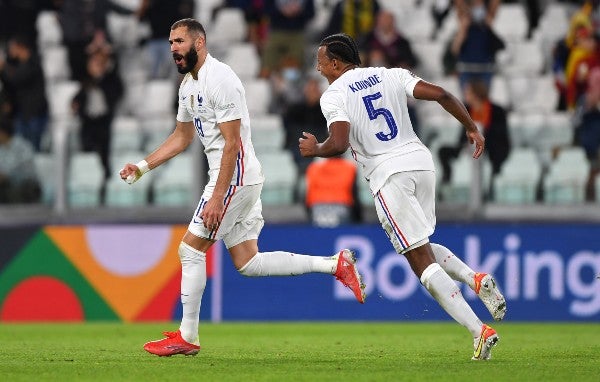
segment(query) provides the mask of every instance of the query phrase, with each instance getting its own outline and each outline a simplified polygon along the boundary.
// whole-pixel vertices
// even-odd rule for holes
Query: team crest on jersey
[[[203,97],[199,94],[197,96],[198,108],[199,110],[202,106],[203,100]]]

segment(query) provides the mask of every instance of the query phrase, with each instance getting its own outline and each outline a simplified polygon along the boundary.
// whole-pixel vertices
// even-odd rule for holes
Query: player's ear
[[[201,49],[203,45],[205,40],[204,39],[202,35],[201,35],[196,39],[195,44],[195,48],[197,51],[201,50]]]

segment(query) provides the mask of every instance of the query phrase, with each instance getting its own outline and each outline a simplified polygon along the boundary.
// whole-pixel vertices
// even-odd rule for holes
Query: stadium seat
[[[553,112],[556,108],[559,96],[555,84],[553,76],[549,74],[530,77],[520,75],[508,78],[509,89],[512,101],[513,110],[523,112],[542,112],[544,113]]]
[[[151,80],[146,83],[142,90],[139,109],[139,118],[152,119],[157,116],[167,115],[173,112],[176,101],[177,93],[176,94],[177,89],[176,84],[171,80]]]
[[[265,179],[261,198],[264,205],[283,205],[292,204],[294,200],[294,193],[297,181],[297,169],[291,153],[285,150],[257,153],[258,158],[261,163]]]
[[[493,75],[489,91],[489,97],[491,101],[499,105],[508,110],[512,107],[509,93],[508,84],[504,76],[498,74],[494,76]]]
[[[537,27],[533,33],[532,40],[538,43],[544,57],[549,58],[552,56],[552,51],[557,41],[564,37],[568,34],[570,14],[570,5],[566,2],[549,2],[546,6],[539,19]],[[547,69],[550,69],[550,62],[547,62]]]
[[[137,151],[141,149],[144,136],[143,132],[139,123],[139,120],[133,117],[123,116],[116,116],[112,123],[112,131],[110,148],[113,153],[119,153],[124,152]]]
[[[430,81],[434,81],[444,75],[443,66],[443,57],[445,46],[442,42],[434,41],[429,41],[425,42],[420,42],[417,44],[411,44],[412,49],[419,60],[419,65],[414,71],[421,77]]]
[[[522,3],[502,3],[498,8],[497,12],[493,21],[493,28],[496,32],[506,43],[511,42],[520,42],[526,40],[528,29],[528,23],[526,11]]]
[[[55,155],[48,153],[38,153],[35,154],[34,161],[36,172],[41,188],[42,193],[41,200],[42,204],[51,205],[54,201],[57,182],[57,176]]]
[[[522,112],[516,112],[509,112],[507,120],[511,144],[513,147],[526,146],[533,146],[540,133],[544,127],[545,119],[545,114],[538,112],[530,112],[526,113]]]
[[[269,108],[271,101],[271,87],[269,81],[265,79],[256,79],[246,82],[244,85],[246,93],[246,99],[249,112],[251,117],[255,117],[259,115],[264,115],[268,113]]]
[[[552,204],[564,204],[583,203],[585,200],[585,191],[590,172],[590,164],[585,154],[585,151],[580,146],[561,149],[556,159],[550,163],[549,170],[544,179],[544,202]]]
[[[282,120],[279,115],[271,114],[264,115],[259,115],[253,118],[251,116],[251,126],[252,142],[256,152],[269,152],[282,150],[284,145],[285,133]]]
[[[253,79],[257,77],[259,73],[261,64],[260,58],[254,44],[250,43],[238,43],[229,47],[225,56],[223,62],[230,66],[242,81]]]
[[[573,144],[574,136],[574,127],[571,119],[572,117],[570,113],[566,112],[553,112],[544,116],[544,123],[532,145],[537,149],[537,150],[542,160],[542,162],[546,164],[550,162],[554,152],[563,147],[567,147]]]
[[[247,24],[242,9],[231,7],[221,8],[217,13],[207,33],[209,37],[209,43],[215,57],[220,58],[226,54],[228,47],[233,44],[242,42],[246,38],[247,32]]]
[[[515,147],[510,152],[499,173],[493,181],[493,193],[495,202],[505,204],[530,204],[536,201],[537,188],[541,179],[542,171],[542,167],[535,149],[531,148]]]
[[[70,68],[68,62],[67,50],[64,46],[58,45],[52,45],[41,50],[41,61],[44,74],[44,77],[48,83],[53,84],[57,82],[70,80]]]
[[[106,185],[105,202],[106,206],[124,207],[145,206],[148,202],[148,193],[153,180],[153,176],[156,174],[155,170],[146,174],[133,185],[128,184],[120,178],[118,173],[123,166],[127,163],[135,163],[144,157],[144,153],[136,151],[130,151],[113,154],[111,156],[111,164],[113,172],[108,180]]]
[[[420,127],[421,140],[428,146],[431,151],[436,151],[443,146],[454,146],[458,145],[461,137],[461,133],[465,131],[460,122],[448,113],[445,114],[433,115],[423,118]]]
[[[75,207],[96,207],[100,205],[100,196],[104,178],[104,171],[98,154],[94,152],[76,152],[71,155],[68,176],[68,201],[70,206]]]
[[[37,42],[39,47],[45,47],[61,45],[63,39],[62,34],[62,29],[59,22],[57,11],[45,10],[39,13],[36,22],[36,28],[38,32],[38,40]]]
[[[107,26],[108,32],[112,39],[114,46],[118,49],[127,48],[127,49],[136,47],[143,35],[143,29],[135,15],[123,15],[113,12],[109,12],[106,16]]]
[[[194,172],[193,157],[192,153],[187,151],[174,157],[168,161],[157,175],[155,180],[152,185],[154,198],[154,204],[160,206],[188,206],[192,207],[195,202],[193,190],[194,184]]]
[[[482,191],[485,195],[489,190],[489,186],[491,178],[491,165],[487,157],[484,156],[477,160],[473,159],[470,150],[463,150],[459,155],[457,159],[452,162],[451,166],[452,172],[449,182],[442,187],[440,191],[444,201],[451,203],[469,203],[471,199],[471,192],[474,170],[480,166],[482,173]]]
[[[396,24],[398,28],[407,39],[412,42],[413,47],[426,41],[430,41],[432,35],[435,28],[435,23],[431,13],[431,9],[425,6],[415,7],[414,3],[408,3],[404,8],[400,8],[397,12],[396,20]]]
[[[506,48],[498,54],[498,66],[501,72],[508,76],[513,75],[539,76],[543,71],[546,65],[545,58],[543,55],[540,44],[535,41],[523,41],[519,42],[511,42],[506,44]]]
[[[361,206],[370,207],[374,206],[374,198],[369,186],[369,182],[365,178],[363,171],[362,166],[358,165],[357,168],[357,182],[358,196],[359,202]]]
[[[63,81],[50,85],[46,88],[48,97],[49,109],[51,118],[70,118],[73,114],[71,107],[71,103],[74,97],[79,90],[80,84],[75,81]]]

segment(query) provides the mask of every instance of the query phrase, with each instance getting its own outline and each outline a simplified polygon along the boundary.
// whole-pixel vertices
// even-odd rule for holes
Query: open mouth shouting
[[[184,58],[184,56],[180,54],[176,53],[174,53],[173,56],[173,58],[175,62],[175,64],[179,67],[183,66]]]

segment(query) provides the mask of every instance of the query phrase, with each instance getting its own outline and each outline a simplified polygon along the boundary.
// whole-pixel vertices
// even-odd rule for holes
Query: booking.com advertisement
[[[73,321],[118,320],[129,322],[179,320],[182,316],[179,296],[180,268],[177,249],[186,225],[91,225],[86,226],[54,226],[0,229],[0,321]],[[385,321],[450,320],[448,316],[430,296],[413,273],[404,257],[396,254],[380,226],[374,224],[327,229],[301,225],[266,225],[259,239],[259,250],[265,252],[279,250],[318,256],[331,256],[344,247],[356,251],[360,271],[364,278],[367,296],[365,304],[359,304],[351,292],[328,274],[250,278],[242,276],[236,271],[221,241],[207,253],[207,285],[202,302],[201,319],[214,321],[269,320],[377,320]],[[600,224],[546,224],[542,225],[502,224],[439,224],[431,240],[449,248],[476,271],[493,273],[507,301],[506,321],[600,321]],[[491,317],[477,296],[464,285],[461,292],[482,321],[492,321]]]
[[[330,255],[342,248],[350,248],[357,252],[359,268],[366,284],[367,298],[364,305],[357,303],[351,293],[328,275],[317,275],[253,279],[241,278],[230,264],[223,264],[223,320],[311,319],[323,320],[445,320],[450,318],[428,294],[410,268],[405,258],[396,254],[380,226],[370,225],[327,229],[320,229],[303,226],[269,226],[264,229],[259,241],[260,251],[281,250],[318,255]],[[600,225],[474,225],[439,225],[431,241],[445,245],[476,271],[493,272],[507,300],[507,314],[504,320],[566,321],[600,321]],[[477,296],[466,285],[462,290],[467,301],[482,320],[491,321],[491,317]]]

